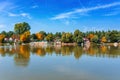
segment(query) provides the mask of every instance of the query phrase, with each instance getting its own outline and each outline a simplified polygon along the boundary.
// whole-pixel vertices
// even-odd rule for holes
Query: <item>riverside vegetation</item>
[[[14,25],[14,31],[8,31],[10,32],[2,31],[0,34],[0,80],[120,80],[120,73],[119,69],[120,63],[119,65],[120,59],[120,46],[99,45],[94,45],[94,43],[97,44],[105,44],[109,43],[119,42],[120,38],[120,31],[114,31],[116,30],[110,31],[97,31],[81,32],[81,30],[75,30],[73,33],[69,32],[57,32],[53,34],[54,33],[46,33],[45,31],[41,31],[36,33],[31,34],[30,30],[31,28],[29,24],[25,22],[21,23],[18,23]],[[69,44],[80,44],[86,42],[83,46],[69,46],[53,45],[49,45],[49,43],[56,43],[54,42]],[[40,44],[41,43],[47,43],[47,46],[31,46],[32,43]],[[19,43],[23,44],[21,45],[17,44]],[[91,43],[90,46],[87,44]],[[12,45],[15,44],[14,46]],[[20,74],[15,74],[18,73]]]
[[[107,43],[120,42],[120,31],[115,30],[109,31],[111,30],[105,31],[92,31],[82,32],[79,30],[78,29],[73,32],[74,33],[70,32],[57,32],[53,34],[54,33],[46,33],[45,31],[41,31],[36,33],[32,33],[32,35],[30,31],[31,28],[29,24],[25,22],[21,22],[23,23],[16,23],[14,27],[14,31],[8,31],[10,32],[2,31],[0,34],[0,43],[16,43],[14,42],[25,43],[33,42],[42,41],[52,42],[59,41],[65,43],[75,43],[80,44],[84,42],[84,38],[89,40],[90,42],[97,43]]]

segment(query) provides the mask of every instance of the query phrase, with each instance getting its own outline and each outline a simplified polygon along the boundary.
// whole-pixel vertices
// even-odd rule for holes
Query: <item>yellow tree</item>
[[[101,38],[101,42],[104,42],[102,43],[107,42],[107,40],[105,36],[104,36]]]
[[[23,42],[28,42],[29,37],[30,35],[30,31],[26,31],[26,32],[20,35],[20,41]]]
[[[2,42],[5,37],[5,35],[1,34],[0,35],[0,44]]]
[[[44,37],[43,34],[39,33],[36,33],[36,36],[38,40],[43,40]]]
[[[90,40],[91,42],[94,37],[94,34],[89,34],[88,37]]]

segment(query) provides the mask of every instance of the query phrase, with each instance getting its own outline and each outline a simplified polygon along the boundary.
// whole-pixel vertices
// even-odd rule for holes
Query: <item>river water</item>
[[[36,47],[32,47],[24,45],[20,45],[22,46],[1,46],[0,49],[0,80],[120,80],[120,47],[108,46],[93,46],[88,49],[78,46],[66,46],[62,47],[60,46],[56,46]]]

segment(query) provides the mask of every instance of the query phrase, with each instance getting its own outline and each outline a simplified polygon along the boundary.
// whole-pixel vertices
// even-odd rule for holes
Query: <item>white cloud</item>
[[[37,5],[32,5],[34,6],[30,7],[34,9],[40,7]]]
[[[25,17],[29,19],[31,19],[30,15],[27,13],[21,13],[20,16]]]
[[[19,16],[19,15],[12,13],[8,13],[9,16],[14,17]]]
[[[21,13],[20,15],[24,17],[27,17],[29,15],[26,13]]]
[[[68,21],[66,21],[65,24],[68,25],[71,23]]]
[[[96,10],[108,8],[116,6],[119,6],[120,4],[120,2],[117,2],[113,3],[104,5],[98,6],[87,8],[78,9],[68,12],[59,14],[51,18],[52,20],[63,19],[70,18],[74,17],[75,14],[87,13],[88,12]]]
[[[8,13],[8,16],[13,17],[24,17],[30,19],[31,19],[31,16],[27,13],[22,13],[18,14],[12,13]]]
[[[0,24],[0,29],[2,29],[6,27],[6,25],[2,24]]]
[[[115,8],[113,11],[103,15],[104,16],[112,16],[119,15],[120,13],[120,8]]]
[[[120,14],[120,12],[114,12],[106,14],[103,16],[112,16]]]
[[[2,12],[6,13],[12,10],[17,8],[19,6],[17,6],[12,2],[8,1],[4,0],[6,1],[2,0],[4,1],[0,1],[0,12]]]
[[[21,12],[23,13],[12,13],[10,12],[17,9],[20,8],[13,3],[7,1],[3,1],[1,2],[0,0],[0,13],[6,14],[11,17],[22,17],[26,18],[31,19],[31,15],[30,17],[29,13]],[[33,6],[35,8],[38,6]]]
[[[3,1],[5,2],[0,2],[0,11],[4,11],[5,9],[10,8],[8,7],[12,4],[9,2]]]

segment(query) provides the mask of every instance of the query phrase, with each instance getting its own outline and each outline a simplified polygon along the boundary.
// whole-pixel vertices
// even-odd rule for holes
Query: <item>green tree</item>
[[[6,37],[7,36],[7,32],[6,31],[2,31],[1,34],[2,34]]]
[[[83,41],[83,33],[78,30],[75,30],[74,33],[73,38],[76,43],[82,43]],[[85,34],[84,33],[84,35],[85,35]]]
[[[61,41],[66,43],[73,42],[73,37],[72,33],[63,33],[61,39]]]
[[[54,38],[61,38],[62,35],[61,32],[56,32],[54,36],[56,37]]]
[[[24,33],[25,32],[30,30],[31,29],[29,24],[25,22],[21,23],[19,23],[15,24],[14,29],[15,33],[19,34],[19,35]]]
[[[54,35],[52,33],[48,33],[46,37],[46,39],[49,43],[50,42],[54,40]]]
[[[111,42],[116,42],[120,40],[120,32],[114,30],[110,33],[110,37],[109,35],[110,39]]]
[[[30,34],[30,40],[32,41],[36,41],[37,39],[37,38],[36,34],[32,34],[31,36]]]
[[[92,38],[92,42],[98,43],[98,41],[99,39],[97,35],[94,35],[93,40]]]
[[[9,31],[7,34],[7,38],[8,36],[9,38],[15,33],[13,31]]]
[[[45,31],[40,31],[39,33],[43,35],[43,41],[47,35]]]

